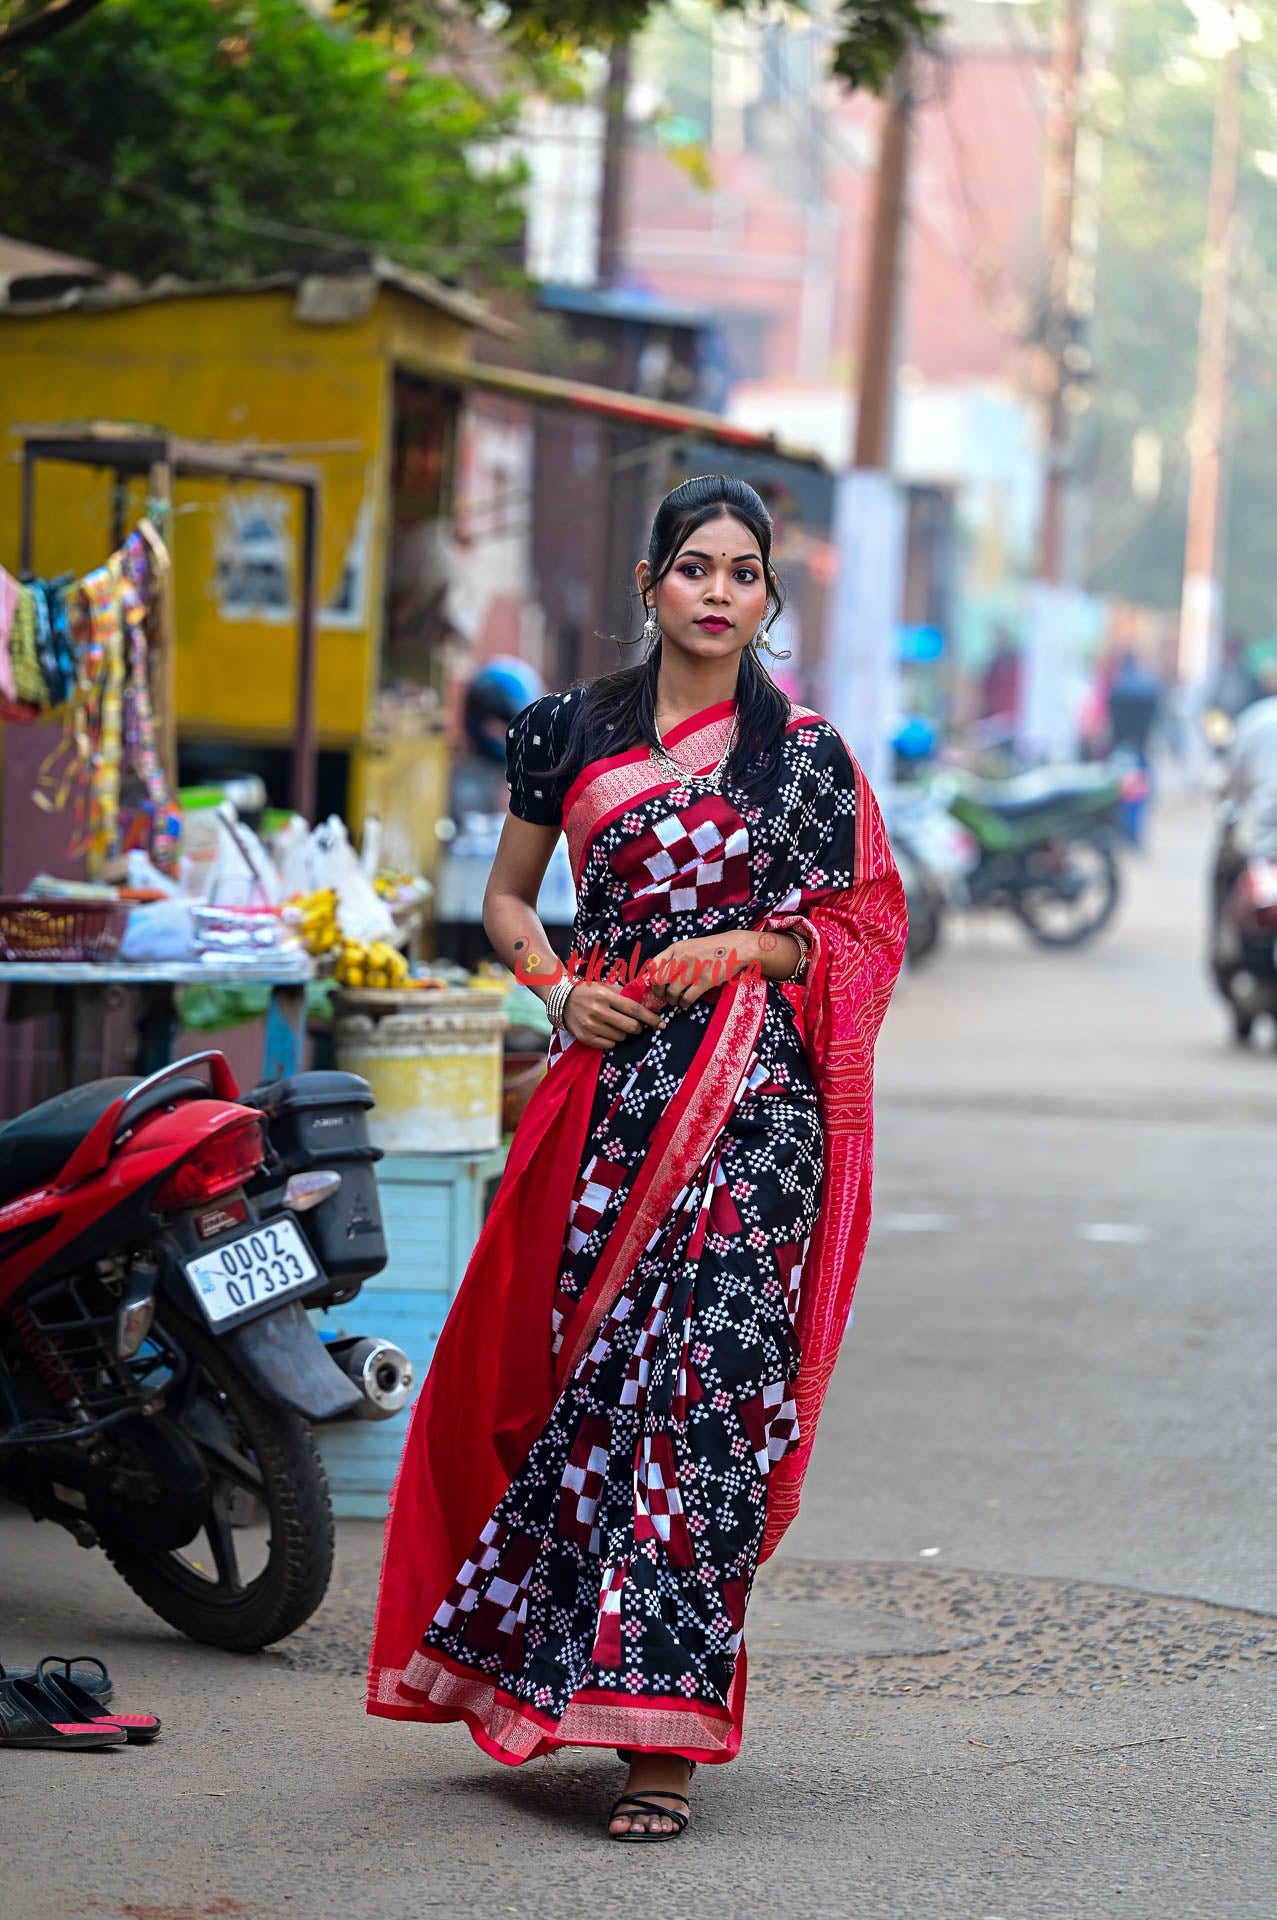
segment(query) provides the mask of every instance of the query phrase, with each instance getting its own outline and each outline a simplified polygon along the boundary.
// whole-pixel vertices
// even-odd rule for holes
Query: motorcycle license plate
[[[290,1219],[277,1219],[244,1232],[216,1249],[186,1262],[186,1271],[208,1319],[215,1325],[304,1288],[319,1277],[319,1270],[297,1225]]]

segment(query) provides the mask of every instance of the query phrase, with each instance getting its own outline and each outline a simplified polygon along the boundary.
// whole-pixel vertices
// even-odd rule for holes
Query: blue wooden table
[[[414,1401],[429,1367],[442,1326],[465,1273],[508,1153],[508,1141],[486,1153],[388,1154],[377,1165],[377,1180],[389,1255],[387,1268],[367,1282],[352,1303],[310,1315],[321,1334],[379,1336],[391,1340],[408,1354],[415,1372]],[[407,1411],[385,1421],[343,1420],[314,1428],[330,1483],[335,1513],[340,1517],[383,1518],[403,1447],[407,1423]]]

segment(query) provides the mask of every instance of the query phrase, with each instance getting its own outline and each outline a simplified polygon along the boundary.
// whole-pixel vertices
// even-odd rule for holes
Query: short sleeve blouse
[[[510,812],[535,824],[561,825],[563,800],[571,781],[571,774],[552,777],[546,770],[563,756],[574,694],[549,693],[531,702],[513,721],[506,732],[506,777],[510,790]]]

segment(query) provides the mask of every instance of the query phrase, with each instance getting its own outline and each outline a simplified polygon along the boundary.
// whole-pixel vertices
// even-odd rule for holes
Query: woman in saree
[[[636,578],[647,616],[641,662],[530,703],[506,735],[510,807],[485,898],[484,924],[496,953],[546,1000],[553,1027],[546,1071],[515,1130],[504,1173],[413,1411],[391,1506],[369,1677],[368,1711],[389,1717],[464,1722],[485,1752],[512,1766],[572,1744],[614,1748],[631,1770],[608,1823],[614,1839],[658,1841],[685,1830],[693,1765],[731,1761],[740,1747],[746,1680],[744,1618],[755,1574],[791,1522],[869,1232],[873,1045],[904,955],[905,900],[875,799],[835,726],[782,694],[758,656],[781,602],[766,506],[742,481],[711,475],[686,482],[662,501]],[[567,969],[556,959],[535,911],[538,889],[560,830],[566,834],[579,900]]]

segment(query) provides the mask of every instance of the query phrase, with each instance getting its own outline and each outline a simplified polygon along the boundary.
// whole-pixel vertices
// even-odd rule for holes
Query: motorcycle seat
[[[1116,783],[1107,769],[1097,767],[1065,770],[1049,768],[1029,772],[1000,781],[972,781],[965,791],[968,799],[1004,817],[1019,817],[1067,804],[1100,802],[1109,797],[1116,797]]]
[[[55,1177],[84,1138],[120,1097],[140,1083],[136,1075],[110,1077],[74,1087],[32,1108],[0,1128],[0,1204],[5,1204],[24,1193],[45,1186]],[[174,1100],[210,1094],[207,1084],[193,1076],[165,1081],[155,1088],[155,1099],[144,1098],[129,1118],[132,1126],[159,1106],[171,1104]]]

